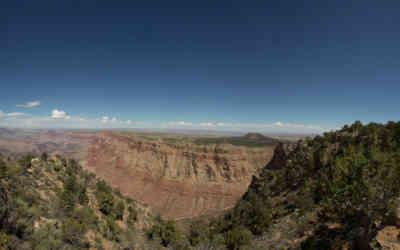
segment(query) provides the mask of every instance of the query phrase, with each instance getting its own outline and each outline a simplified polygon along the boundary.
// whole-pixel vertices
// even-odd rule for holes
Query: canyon
[[[274,147],[249,148],[227,145],[212,145],[170,144],[137,140],[131,136],[110,132],[106,132],[98,135],[89,147],[86,160],[83,166],[106,180],[112,187],[120,189],[121,193],[150,205],[156,211],[167,217],[175,219],[183,219],[205,215],[224,210],[233,206],[236,202],[247,189],[253,175],[271,159]]]
[[[257,175],[258,171],[268,163],[272,157],[275,144],[279,141],[265,137],[259,138],[254,134],[250,134],[244,139],[247,144],[255,140],[266,141],[265,145],[247,146],[234,145],[227,143],[218,143],[218,136],[212,139],[172,135],[138,135],[134,133],[115,131],[84,131],[42,130],[38,131],[8,130],[3,129],[0,133],[0,150],[4,153],[10,152],[39,154],[45,151],[52,155],[59,154],[78,159],[84,168],[102,178],[112,187],[119,190],[122,194],[148,205],[155,212],[160,214],[164,217],[177,220],[217,214],[234,206],[237,201],[246,191],[253,175]],[[233,141],[238,142],[236,136]]]

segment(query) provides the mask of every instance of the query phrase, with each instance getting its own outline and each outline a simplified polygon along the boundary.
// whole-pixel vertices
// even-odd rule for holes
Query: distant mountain
[[[267,138],[267,137],[259,133],[247,133],[247,134],[243,136],[245,138],[251,140],[263,140]]]
[[[13,129],[4,128],[0,128],[0,137],[9,137],[15,135],[17,132],[17,130]]]
[[[247,134],[243,136],[223,137],[208,137],[198,138],[195,142],[195,143],[200,144],[230,144],[235,146],[254,147],[258,147],[275,146],[279,144],[283,140],[280,140],[265,136],[259,133],[247,133]]]

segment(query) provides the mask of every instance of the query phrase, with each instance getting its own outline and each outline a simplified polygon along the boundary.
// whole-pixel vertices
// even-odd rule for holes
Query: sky
[[[164,1],[106,1],[44,0],[28,1],[14,0],[1,3],[0,16],[0,127],[49,128],[172,128],[253,131],[318,133],[338,128],[355,121],[384,123],[390,120],[398,121],[400,101],[400,31],[400,2],[388,0],[286,1]]]

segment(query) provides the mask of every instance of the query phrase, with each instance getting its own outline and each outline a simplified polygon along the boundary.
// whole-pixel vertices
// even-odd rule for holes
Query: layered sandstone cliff
[[[236,202],[247,189],[253,175],[272,158],[273,147],[253,148],[248,148],[229,145],[217,145],[171,144],[163,142],[141,140],[125,134],[110,132],[105,132],[97,135],[89,147],[86,159],[86,167],[104,179],[112,186],[120,189],[123,194],[148,204],[156,211],[160,212],[164,216],[176,219],[190,218],[223,210],[234,206]]]

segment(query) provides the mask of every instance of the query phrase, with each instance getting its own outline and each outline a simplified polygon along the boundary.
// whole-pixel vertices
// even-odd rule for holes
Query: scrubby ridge
[[[249,189],[233,210],[228,213],[220,223],[219,231],[225,233],[237,228],[251,231],[263,249],[293,248],[300,247],[304,249],[340,249],[344,247],[359,249],[368,249],[381,246],[376,238],[377,233],[386,226],[396,224],[396,211],[400,194],[400,123],[389,122],[385,125],[373,123],[363,126],[359,121],[336,132],[331,132],[290,145],[281,145],[276,148],[274,157],[262,171],[259,177],[254,177]]]
[[[363,126],[359,121],[338,131],[326,133],[322,136],[311,138],[292,144],[281,144],[276,147],[273,159],[262,170],[258,178],[254,176],[248,190],[234,208],[228,211],[222,218],[203,224],[196,222],[191,225],[189,236],[190,243],[202,249],[375,249],[397,249],[400,245],[395,235],[399,235],[400,217],[398,212],[400,192],[400,123],[390,122],[384,125],[373,123]],[[203,248],[206,244],[210,248]]]
[[[39,158],[34,158],[28,154],[16,161],[0,159],[0,249],[134,249],[140,242],[140,230],[152,225],[152,218],[147,208],[133,200],[124,198],[121,194],[109,187],[104,181],[97,179],[94,175],[82,170],[75,160],[58,157],[48,158],[45,153]]]

